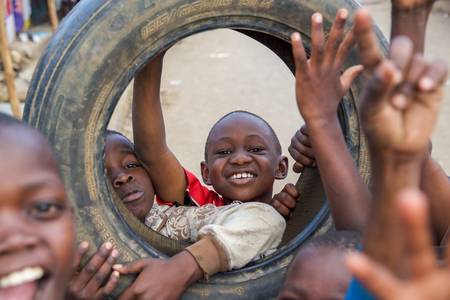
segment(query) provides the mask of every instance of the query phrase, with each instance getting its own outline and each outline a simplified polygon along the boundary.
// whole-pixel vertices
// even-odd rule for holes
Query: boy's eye
[[[224,149],[222,150],[218,150],[216,153],[216,154],[221,155],[228,155],[232,153],[233,152],[229,149]]]
[[[64,205],[50,202],[38,202],[40,203],[33,204],[29,211],[30,216],[31,216],[38,219],[52,219],[58,217],[65,208],[66,207]]]
[[[137,168],[141,166],[139,163],[130,163],[126,165],[126,168],[129,169]]]
[[[252,153],[256,153],[261,152],[265,150],[263,147],[252,147],[247,150]]]

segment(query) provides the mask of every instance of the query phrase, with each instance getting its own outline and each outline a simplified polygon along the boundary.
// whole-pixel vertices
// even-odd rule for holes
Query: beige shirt
[[[286,225],[285,220],[276,210],[269,205],[257,202],[243,203],[236,201],[229,205],[219,207],[209,204],[199,207],[184,206],[178,207],[171,207],[163,205],[158,205],[155,201],[153,206],[146,218],[145,224],[152,229],[169,238],[193,242],[202,241],[186,248],[195,258],[204,271],[210,275],[218,271],[224,271],[243,267],[251,261],[276,250],[281,241]],[[215,248],[217,253],[205,256],[203,249],[208,248],[210,252]],[[217,259],[222,260],[220,265],[211,266]]]

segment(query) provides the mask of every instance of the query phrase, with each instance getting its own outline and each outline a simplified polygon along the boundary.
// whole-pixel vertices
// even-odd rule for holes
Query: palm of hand
[[[296,88],[299,107],[302,115],[305,117],[311,116],[311,118],[315,118],[327,113],[323,106],[331,108],[328,111],[334,115],[336,114],[336,108],[342,97],[345,93],[344,88],[341,83],[339,69],[335,69],[330,66],[326,66],[323,70],[311,70],[307,77],[302,74],[296,74],[297,81]]]

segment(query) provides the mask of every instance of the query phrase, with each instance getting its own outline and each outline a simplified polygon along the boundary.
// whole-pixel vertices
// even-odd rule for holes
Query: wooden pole
[[[16,94],[15,81],[15,73],[13,67],[12,59],[10,54],[5,24],[4,1],[1,1],[0,8],[0,52],[3,64],[4,74],[5,79],[9,98],[13,115],[18,119],[21,119],[21,111],[19,101]]]
[[[56,7],[55,2],[55,0],[47,0],[48,11],[50,20],[51,28],[52,26],[52,31],[55,32],[59,24]]]

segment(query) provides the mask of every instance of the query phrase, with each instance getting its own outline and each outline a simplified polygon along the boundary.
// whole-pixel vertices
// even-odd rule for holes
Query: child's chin
[[[255,194],[245,193],[230,193],[228,196],[224,195],[223,195],[225,199],[230,199],[231,203],[233,201],[237,201],[245,203],[246,202],[253,202],[258,201],[257,196],[253,195]]]

